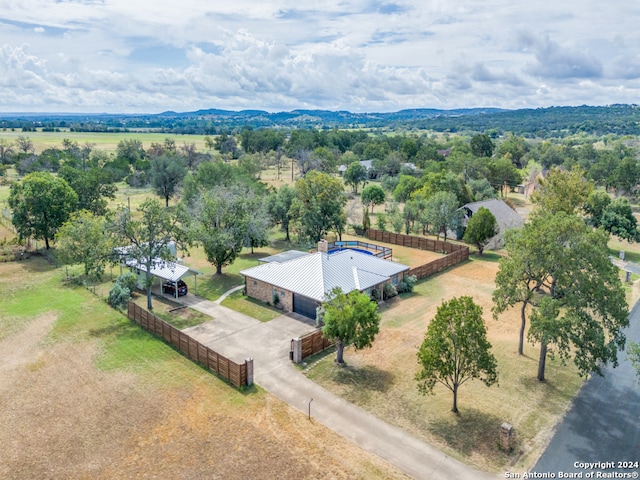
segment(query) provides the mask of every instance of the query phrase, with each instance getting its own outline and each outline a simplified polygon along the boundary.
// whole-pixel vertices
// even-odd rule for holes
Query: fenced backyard
[[[369,229],[368,238],[373,241],[398,245],[422,250],[426,250],[436,252],[444,252],[445,256],[409,270],[406,275],[414,275],[419,279],[425,278],[452,266],[456,265],[469,258],[469,247],[462,245],[436,240],[408,235],[400,234],[373,229]]]
[[[214,351],[171,325],[133,302],[128,302],[128,318],[134,321],[144,329],[155,334],[180,351],[189,359],[206,367],[226,379],[235,386],[239,388],[243,386],[253,384],[253,360],[246,361],[242,364],[238,364]]]

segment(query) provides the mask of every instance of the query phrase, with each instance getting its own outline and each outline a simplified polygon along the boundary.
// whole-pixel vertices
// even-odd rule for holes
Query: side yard
[[[0,477],[9,479],[34,478],[216,478],[243,479],[265,474],[275,478],[362,478],[407,478],[377,458],[361,450],[258,388],[238,391],[186,359],[167,345],[141,329],[86,290],[63,283],[64,271],[53,269],[37,256],[26,261],[0,264],[0,289],[3,293],[0,311],[0,419],[4,427],[0,432],[3,454],[0,460]]]
[[[498,264],[493,257],[481,260],[474,256],[471,260],[419,283],[414,292],[394,301],[382,311],[381,331],[371,349],[356,352],[351,349],[345,352],[346,369],[335,366],[332,354],[311,362],[306,374],[331,391],[360,406],[389,422],[400,427],[451,455],[485,470],[498,472],[509,466],[525,469],[534,462],[548,440],[552,427],[563,415],[582,382],[572,364],[564,366],[557,361],[548,361],[548,381],[542,384],[536,380],[538,349],[530,344],[525,345],[525,356],[517,356],[519,313],[516,308],[495,321],[491,315],[491,296]],[[461,295],[471,295],[482,308],[488,332],[499,367],[499,386],[488,388],[478,381],[465,384],[459,392],[459,417],[451,413],[451,392],[442,386],[436,387],[434,396],[423,397],[418,393],[414,376],[418,369],[416,353],[428,325],[442,301]],[[498,449],[498,428],[505,421],[515,427],[517,441],[515,450],[509,454]]]

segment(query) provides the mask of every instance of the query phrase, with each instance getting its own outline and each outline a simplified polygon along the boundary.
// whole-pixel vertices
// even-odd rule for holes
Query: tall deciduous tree
[[[68,265],[79,264],[84,265],[84,275],[101,279],[106,264],[113,256],[114,242],[107,228],[107,222],[104,217],[100,217],[87,210],[81,210],[72,214],[68,221],[63,224],[56,235],[56,253],[61,262]]]
[[[104,216],[107,212],[107,199],[115,200],[115,194],[117,187],[113,184],[111,173],[103,169],[95,167],[88,170],[83,170],[64,165],[59,172],[59,177],[64,178],[78,195],[77,210],[87,210],[98,216]]]
[[[494,293],[494,316],[517,302],[523,302],[522,315],[521,346],[525,320],[524,313],[527,303],[533,306],[529,339],[540,343],[538,379],[544,380],[547,352],[553,346],[563,360],[572,356],[582,376],[592,372],[601,373],[601,365],[610,363],[617,365],[617,350],[624,348],[625,338],[622,330],[628,323],[628,310],[623,289],[616,269],[608,259],[607,234],[601,230],[591,230],[578,216],[560,213],[538,213],[519,231],[508,236],[507,245],[508,257],[501,262],[496,281],[498,287]]]
[[[625,197],[619,197],[610,203],[604,210],[601,219],[601,225],[604,230],[616,236],[621,239],[631,242],[638,240],[639,236],[637,220],[633,213],[630,203]]]
[[[286,236],[285,240],[289,242],[290,240],[290,225],[293,219],[293,215],[291,208],[293,202],[296,195],[296,190],[285,184],[275,193],[271,194],[268,200],[268,210],[274,222],[275,223],[280,225],[285,232]]]
[[[373,213],[374,206],[384,204],[385,200],[385,193],[381,186],[374,184],[368,186],[364,188],[361,194],[361,201],[365,207],[371,206],[371,213]]]
[[[549,273],[546,267],[543,250],[539,248],[541,239],[546,233],[540,230],[531,230],[526,226],[519,230],[512,229],[505,232],[505,247],[508,254],[500,259],[499,270],[495,277],[496,288],[493,293],[494,306],[492,309],[494,318],[497,319],[499,315],[511,307],[520,304],[521,326],[520,324],[518,351],[519,355],[523,355],[524,341],[526,329],[526,316],[527,308],[532,302],[534,292],[541,284],[543,280]]]
[[[519,171],[515,166],[508,153],[503,157],[492,160],[488,163],[488,179],[492,185],[500,191],[502,197],[505,197],[508,189],[515,186],[521,182],[521,175]]]
[[[467,224],[463,239],[466,242],[476,246],[478,249],[480,255],[482,255],[484,248],[494,236],[498,234],[499,228],[495,217],[486,207],[481,207],[477,212],[472,215]]]
[[[0,165],[5,165],[10,163],[10,157],[13,152],[13,148],[14,146],[12,142],[5,138],[0,138]]]
[[[449,192],[439,191],[426,201],[425,213],[431,226],[438,237],[442,234],[446,243],[448,231],[454,231],[461,220],[463,214],[458,209],[458,200],[455,194]]]
[[[328,231],[342,231],[346,223],[346,216],[343,210],[346,204],[347,200],[342,183],[338,180],[324,173],[316,171],[310,171],[306,177],[297,181],[295,186],[296,196],[292,208],[300,237],[317,243]]]
[[[269,230],[273,225],[265,199],[261,196],[250,194],[245,199],[246,219],[247,217],[244,240],[244,246],[250,248],[253,255],[255,248],[264,247],[269,245]]]
[[[539,180],[539,190],[534,193],[531,197],[532,201],[537,204],[537,210],[541,212],[550,213],[564,212],[568,214],[573,214],[583,207],[589,196],[593,190],[593,183],[585,179],[583,170],[578,168],[569,171],[558,168],[552,168],[546,178]]]
[[[478,157],[491,157],[495,146],[489,136],[485,134],[479,134],[473,136],[470,142],[470,146],[472,154]]]
[[[187,170],[183,159],[179,157],[165,154],[158,157],[154,157],[151,161],[150,178],[151,183],[156,193],[165,199],[165,206],[169,206],[169,199],[175,195],[179,186],[186,174]]]
[[[33,141],[28,137],[23,136],[19,136],[16,140],[16,145],[19,150],[26,155],[27,154],[35,152]]]
[[[47,172],[35,172],[28,175],[21,181],[12,186],[9,198],[9,205],[13,210],[13,217],[12,222],[21,238],[32,237],[45,240],[46,249],[50,249],[50,241],[54,239],[55,234],[75,209],[78,201],[78,196],[64,179],[55,177]]]
[[[349,164],[343,174],[345,184],[353,187],[353,191],[357,196],[359,184],[366,182],[367,178],[367,171],[365,167],[359,162],[354,162]]]
[[[242,250],[244,244],[249,214],[244,196],[246,192],[235,189],[221,187],[217,187],[203,195],[201,201],[197,203],[192,211],[194,218],[198,218],[199,222],[195,229],[195,239],[202,244],[208,261],[216,267],[216,275],[222,275],[222,268],[233,263]]]
[[[453,392],[453,412],[458,414],[457,399],[459,387],[471,379],[479,379],[489,387],[497,382],[497,362],[491,351],[491,345],[486,337],[486,330],[482,316],[482,308],[476,305],[471,297],[464,296],[446,301],[438,308],[435,318],[430,323],[417,355],[421,370],[415,375],[419,391],[423,394],[431,393],[438,382]]]
[[[338,287],[332,291],[327,301],[322,304],[325,312],[323,317],[324,325],[322,330],[325,337],[335,339],[336,345],[336,363],[344,364],[343,355],[345,346],[353,344],[356,350],[370,347],[379,331],[380,316],[377,303],[372,301],[368,295],[355,290],[346,294]]]
[[[116,242],[124,248],[123,254],[126,258],[135,260],[145,271],[145,284],[147,291],[147,306],[150,311],[152,307],[151,287],[154,281],[151,272],[152,268],[169,260],[174,260],[175,256],[170,248],[172,242],[179,248],[185,249],[190,243],[186,226],[187,218],[183,210],[179,208],[165,208],[157,200],[149,198],[144,201],[137,210],[138,214],[134,216],[127,208],[120,208],[110,226]]]

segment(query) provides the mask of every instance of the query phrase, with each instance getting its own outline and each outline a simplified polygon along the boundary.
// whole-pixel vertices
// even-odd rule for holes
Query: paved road
[[[254,379],[256,383],[275,396],[307,414],[310,400],[312,421],[319,421],[364,449],[379,456],[402,471],[418,479],[449,480],[484,479],[495,478],[495,476],[477,471],[359,408],[332,394],[308,379],[289,361],[290,340],[314,329],[314,321],[294,314],[283,315],[271,321],[264,323],[214,303],[189,294],[181,298],[182,302],[199,311],[213,317],[211,321],[183,331],[213,349],[237,362],[241,362],[250,355],[254,360]]]
[[[587,472],[593,472],[597,475],[598,468],[588,469],[576,468],[575,462],[614,462],[614,468],[608,468],[602,471],[609,473],[614,471],[635,474],[640,472],[640,468],[625,469],[617,467],[619,462],[640,462],[640,383],[624,352],[619,355],[619,368],[606,368],[604,377],[595,376],[588,380],[575,400],[573,405],[548,446],[532,470],[538,473],[547,472],[557,473],[561,472],[582,473],[586,479]],[[640,343],[640,303],[637,303],[630,314],[630,325],[626,332],[627,339]]]

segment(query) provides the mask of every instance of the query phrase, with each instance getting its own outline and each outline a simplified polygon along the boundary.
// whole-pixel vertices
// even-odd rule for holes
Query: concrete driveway
[[[475,470],[346,401],[332,394],[305,377],[289,360],[290,341],[316,328],[314,321],[295,314],[283,315],[264,323],[207,300],[189,294],[179,300],[192,308],[213,317],[212,321],[182,331],[233,360],[240,363],[248,357],[254,358],[254,381],[267,391],[306,414],[311,403],[311,421],[318,421],[368,451],[377,455],[411,476],[418,479],[450,480],[495,478],[495,476]]]

